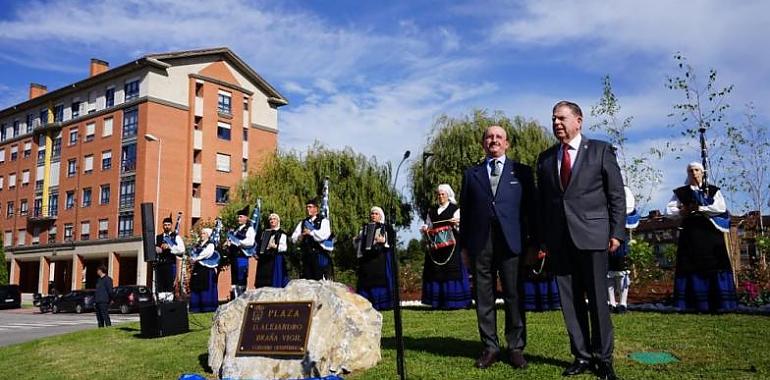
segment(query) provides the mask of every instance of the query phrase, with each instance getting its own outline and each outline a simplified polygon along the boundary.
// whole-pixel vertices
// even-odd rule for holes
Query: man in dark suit
[[[582,137],[582,112],[576,103],[561,101],[554,106],[552,120],[553,133],[560,142],[540,154],[537,165],[537,173],[540,204],[541,236],[550,254],[559,289],[563,314],[570,341],[574,362],[563,372],[563,376],[573,376],[594,368],[598,377],[604,379],[616,379],[612,365],[613,332],[606,288],[608,252],[614,252],[625,238],[624,224],[625,216],[625,195],[620,171],[612,146],[605,142]]]
[[[487,368],[497,361],[500,354],[500,346],[498,342],[495,302],[496,279],[499,272],[502,286],[505,316],[505,336],[510,363],[514,368],[523,369],[528,365],[522,353],[526,343],[525,317],[517,287],[519,259],[535,227],[535,223],[529,221],[534,217],[535,193],[531,168],[506,158],[505,154],[509,146],[506,131],[498,126],[489,126],[483,136],[482,145],[487,155],[483,162],[466,170],[463,177],[460,202],[462,209],[460,225],[460,243],[473,268],[474,290],[479,331],[484,350],[474,365],[478,368]]]
[[[112,294],[113,288],[113,281],[107,274],[107,268],[103,265],[99,265],[97,268],[97,274],[99,278],[96,283],[95,294],[94,298],[98,327],[107,327],[111,326],[111,322],[108,310],[110,302],[113,296]]]

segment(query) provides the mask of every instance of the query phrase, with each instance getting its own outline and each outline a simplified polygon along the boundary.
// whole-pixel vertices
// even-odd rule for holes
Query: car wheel
[[[45,313],[48,311],[42,306],[40,306],[39,309],[40,313],[43,314],[41,313]]]
[[[59,313],[60,310],[59,309],[58,305],[54,305],[52,308],[52,313]]]
[[[81,314],[83,311],[83,306],[79,304],[77,304],[75,308],[75,312],[79,314]]]
[[[130,311],[130,309],[128,305],[124,304],[120,306],[120,312],[123,314],[128,314]]]

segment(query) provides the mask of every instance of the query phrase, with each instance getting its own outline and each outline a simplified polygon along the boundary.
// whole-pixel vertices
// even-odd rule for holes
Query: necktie
[[[499,182],[501,170],[500,165],[500,161],[495,159],[490,161],[490,182],[493,195],[496,194],[496,190]]]
[[[567,144],[563,144],[562,149],[562,157],[560,171],[560,177],[562,189],[566,189],[566,188],[569,183],[571,175],[571,159],[568,151],[570,146]]]

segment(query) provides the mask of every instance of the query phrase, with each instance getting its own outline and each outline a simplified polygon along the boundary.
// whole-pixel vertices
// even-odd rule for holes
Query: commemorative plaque
[[[300,302],[253,302],[248,304],[245,311],[236,356],[263,356],[300,357],[305,355],[311,323],[313,301],[302,301]]]

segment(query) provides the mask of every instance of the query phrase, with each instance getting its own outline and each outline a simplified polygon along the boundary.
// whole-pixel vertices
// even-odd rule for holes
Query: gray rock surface
[[[382,317],[367,300],[353,292],[345,285],[329,281],[293,280],[284,288],[263,288],[248,291],[235,300],[218,308],[211,329],[208,351],[209,355],[208,364],[221,378],[244,379],[275,379],[302,378],[310,375],[323,376],[364,370],[375,366],[381,358],[380,345]],[[314,307],[305,358],[283,359],[255,356],[235,356],[242,326],[242,320],[248,303],[260,301],[264,302],[285,301],[314,301]]]

